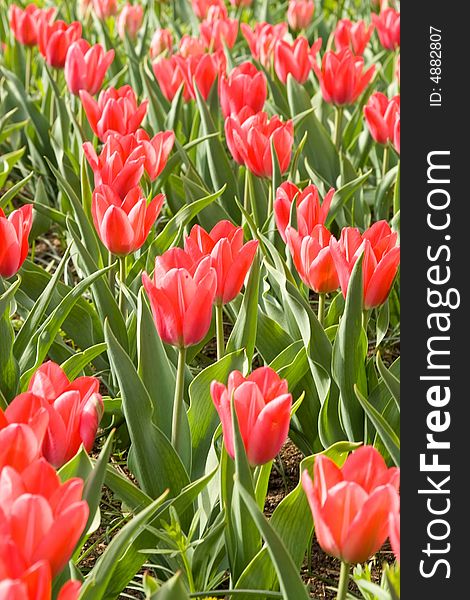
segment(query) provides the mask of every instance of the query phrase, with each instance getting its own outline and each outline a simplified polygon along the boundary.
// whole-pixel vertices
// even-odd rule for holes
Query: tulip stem
[[[323,326],[324,324],[325,304],[325,293],[319,293],[318,302],[318,319],[319,323]]]
[[[339,153],[341,149],[342,135],[342,128],[343,110],[344,110],[342,106],[336,106],[335,123],[335,146]]]
[[[178,361],[173,409],[172,430],[172,444],[177,454],[180,455],[181,449],[182,423],[182,414],[184,399],[184,381],[186,357],[186,348],[179,348]]]
[[[25,46],[25,90],[28,95],[29,90],[31,75],[32,52],[32,50],[30,46],[29,46]]]
[[[110,251],[108,257],[108,266],[112,267],[111,268],[108,272],[109,276],[109,286],[114,298],[114,286],[115,282],[114,273],[114,267],[110,266],[113,265],[114,259],[113,255]]]
[[[384,178],[387,172],[388,168],[389,159],[389,155],[390,149],[389,151],[389,146],[388,144],[384,146],[383,158],[382,171],[382,178]]]
[[[217,352],[217,360],[219,360],[224,356],[225,352],[224,334],[223,321],[223,305],[218,303],[215,305],[216,317],[216,330]]]
[[[349,581],[349,571],[350,567],[348,563],[342,561],[341,566],[340,577],[338,589],[337,596],[336,600],[346,600],[347,596],[348,587]]]
[[[120,312],[124,315],[124,297],[123,288],[125,284],[126,278],[126,256],[119,256],[119,278],[120,282],[119,291],[119,308]]]

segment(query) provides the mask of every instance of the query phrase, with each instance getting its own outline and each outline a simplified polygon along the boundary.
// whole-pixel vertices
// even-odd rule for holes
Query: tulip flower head
[[[290,226],[287,227],[286,232],[287,243],[296,268],[303,282],[311,289],[318,293],[329,293],[335,291],[339,286],[339,279],[329,245],[331,234],[322,224],[318,224],[313,229],[309,235],[301,236],[299,232]]]
[[[253,30],[248,24],[242,23],[240,27],[254,59],[260,62],[266,69],[270,69],[274,53],[274,49],[278,41],[283,39],[287,32],[288,28],[287,23],[281,23],[274,25],[264,22],[260,23],[256,23]]]
[[[247,106],[252,109],[253,114],[262,111],[267,97],[267,80],[265,74],[257,69],[251,62],[244,62],[232,70],[228,76],[222,75],[219,80],[219,95],[223,117],[226,118],[231,115],[237,115],[243,108]]]
[[[291,74],[295,80],[302,84],[306,82],[308,78],[316,59],[316,55],[320,49],[322,44],[322,39],[320,38],[310,47],[307,39],[303,36],[299,36],[292,44],[283,40],[279,40],[275,46],[274,57],[274,67],[277,75],[281,82],[286,84],[288,74]]]
[[[217,278],[217,287],[215,298],[215,304],[225,304],[232,301],[240,292],[247,274],[253,262],[258,245],[258,241],[252,240],[243,245],[243,227],[237,227],[228,221],[220,221],[208,234],[200,225],[195,225],[185,240],[185,250],[196,263],[206,256],[211,256],[211,265],[215,270]]]
[[[392,511],[389,515],[389,537],[393,552],[398,562],[400,562],[400,511]]]
[[[208,15],[209,11],[212,7],[216,7],[220,10],[222,15],[227,16],[227,10],[225,6],[224,0],[191,0],[192,7],[196,17],[200,20],[206,19]]]
[[[61,368],[53,362],[46,362],[36,371],[31,380],[28,391],[17,396],[5,410],[4,416],[9,423],[23,423],[38,431],[37,421],[41,422],[44,413],[48,418],[42,442],[42,454],[52,464],[58,468],[74,457],[82,444],[88,453],[92,448],[103,411],[103,404],[99,389],[99,380],[92,377],[82,377],[70,382]]]
[[[55,68],[62,69],[65,65],[67,53],[72,43],[80,39],[82,34],[82,27],[80,23],[76,21],[68,24],[60,20],[50,22],[47,13],[43,12],[40,16],[37,23],[38,43],[39,50],[49,65]]]
[[[167,29],[157,29],[152,38],[150,46],[150,55],[152,59],[156,58],[165,52],[171,54],[172,49],[173,45],[173,37],[171,31]]]
[[[145,100],[138,106],[135,92],[128,84],[117,89],[112,87],[101,91],[97,101],[95,101],[87,91],[81,90],[79,94],[90,125],[93,131],[102,142],[106,141],[107,136],[116,133],[122,135],[133,133],[137,130],[145,116],[147,110],[148,100]]]
[[[154,74],[162,93],[169,102],[173,100],[180,87],[184,82],[184,77],[179,65],[178,61],[175,55],[174,55],[167,58],[163,57],[154,62],[152,66]]]
[[[81,39],[72,43],[67,53],[64,71],[65,77],[69,91],[73,94],[78,95],[81,89],[87,91],[90,95],[94,95],[101,89],[106,73],[114,58],[114,49],[106,52],[100,44],[91,45],[85,40]]]
[[[199,56],[206,53],[207,47],[205,42],[199,37],[190,36],[186,34],[182,36],[179,45],[179,54],[184,58],[191,56]]]
[[[342,468],[338,467],[333,460],[324,455],[316,456],[314,466],[314,479],[312,480],[307,470],[302,472],[302,484],[312,512],[317,540],[324,551],[348,564],[352,564],[365,562],[380,549],[388,535],[388,523],[389,513],[398,509],[399,503],[399,468],[387,468],[384,460],[377,450],[370,446],[363,446],[349,455]]]
[[[382,92],[375,92],[369,99],[364,109],[364,113],[365,119],[372,137],[378,144],[386,144],[394,139],[395,124],[400,112],[400,96],[398,95],[389,100]]]
[[[354,103],[364,91],[371,80],[374,73],[375,67],[373,66],[364,71],[364,60],[360,57],[354,56],[350,49],[346,48],[336,53],[332,51],[328,51],[324,54],[321,67],[314,63],[313,68],[319,80],[324,101],[339,106],[349,105]]]
[[[137,186],[129,190],[123,199],[108,185],[101,185],[94,189],[92,197],[92,213],[94,225],[101,240],[106,247],[115,256],[125,256],[132,253],[141,248],[148,236],[162,208],[165,198],[164,194],[159,194],[148,203],[141,188]]]
[[[211,266],[211,261],[208,256],[196,264],[189,255],[180,248],[173,248],[156,258],[153,280],[144,272],[142,278],[144,287],[149,299],[155,323],[159,336],[164,342],[180,348],[185,348],[199,343],[208,333],[212,318],[212,309],[217,287],[217,278],[215,270]]]
[[[395,124],[393,132],[393,146],[398,154],[400,154],[400,116],[398,113],[396,120],[395,119]]]
[[[117,25],[119,35],[121,39],[125,39],[126,33],[130,40],[136,41],[138,32],[141,27],[143,19],[143,7],[138,4],[134,5],[126,4],[120,12]]]
[[[238,421],[241,436],[250,465],[255,466],[264,464],[274,459],[281,449],[287,438],[290,421],[290,412],[292,404],[292,397],[288,390],[287,381],[280,378],[275,371],[268,367],[262,367],[255,370],[246,379],[238,370],[230,373],[227,386],[217,381],[212,381],[210,390],[212,398],[222,424],[224,442],[227,453],[234,459],[234,442],[231,405],[232,397]]]
[[[234,47],[238,34],[238,19],[231,19],[227,17],[222,17],[220,13],[220,8],[212,6],[209,10],[207,19],[202,22],[199,27],[201,38],[207,48],[215,50],[224,50],[224,44],[230,49]]]
[[[3,210],[0,207],[0,277],[9,278],[16,274],[23,264],[27,256],[29,247],[28,240],[32,225],[32,205],[23,205],[25,206],[11,212],[7,218]]]
[[[195,85],[204,99],[207,100],[210,92],[218,76],[226,70],[226,61],[224,51],[220,50],[212,54],[205,54],[197,56],[189,56],[185,58],[180,55],[174,55],[174,60],[185,84],[183,94],[183,96],[186,102],[192,99],[195,100],[196,96]]]
[[[2,503],[0,514],[0,528],[2,535],[0,542],[0,574],[6,570],[8,579],[21,578],[32,567],[43,560],[49,568],[49,573],[53,578],[65,567],[85,527],[89,513],[88,503],[82,499],[83,479],[71,478],[62,484],[55,470],[44,458],[34,461],[20,473],[8,465],[0,471],[0,492]],[[46,571],[41,576],[47,585]],[[33,582],[26,577],[26,585]]]
[[[386,301],[398,269],[400,258],[400,249],[397,243],[397,233],[391,231],[390,227],[386,221],[378,221],[371,226],[362,236],[357,228],[349,227],[343,228],[339,242],[332,237],[330,241],[331,251],[338,275],[343,295],[346,298],[350,277],[354,266],[360,255],[364,253],[362,269],[363,281],[363,293],[364,309],[368,310],[381,305]]]
[[[289,166],[292,154],[293,140],[293,120],[282,122],[277,115],[270,118],[265,112],[260,112],[252,116],[250,107],[246,107],[236,116],[229,116],[225,121],[225,131],[228,146],[235,161],[240,164],[244,164],[252,173],[260,177],[271,177],[273,170],[273,160],[271,148],[271,142],[275,150],[281,173],[285,173]]]
[[[314,16],[315,5],[312,0],[290,0],[289,3],[287,15],[287,19],[290,27],[293,31],[299,31],[307,29],[310,25]]]
[[[41,9],[35,4],[32,3],[27,5],[24,10],[15,4],[10,5],[9,21],[10,27],[17,41],[26,46],[35,46],[38,42],[37,28],[39,19],[45,18],[49,23],[53,20],[56,10],[55,8]]]
[[[362,56],[366,47],[370,40],[374,29],[374,24],[367,26],[364,21],[352,22],[348,19],[341,19],[338,23],[334,33],[336,51],[340,51],[346,48],[350,48],[356,56]]]
[[[292,204],[295,198],[296,206],[296,212],[297,230],[302,237],[310,234],[315,226],[319,224],[324,225],[326,221],[335,190],[331,187],[321,203],[318,190],[315,185],[309,184],[302,192],[294,183],[287,181],[280,185],[276,192],[276,198],[274,202],[274,214],[277,227],[280,234],[284,242],[286,242],[286,236],[285,231],[289,223],[292,208]]]
[[[94,12],[100,20],[104,20],[112,16],[116,15],[118,11],[117,0],[92,0],[93,8]]]
[[[6,466],[10,466],[20,472],[26,468],[35,460],[42,456],[42,447],[49,421],[48,413],[44,408],[40,410],[29,420],[29,424],[12,422],[10,423],[6,414],[0,408],[0,472]]]
[[[400,13],[392,8],[386,8],[381,11],[379,15],[372,14],[372,19],[377,31],[381,43],[384,48],[388,50],[394,50],[400,46]]]

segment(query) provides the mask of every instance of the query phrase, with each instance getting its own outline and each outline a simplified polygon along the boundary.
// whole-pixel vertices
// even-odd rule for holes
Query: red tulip
[[[353,104],[363,92],[371,80],[375,69],[373,65],[364,72],[364,60],[360,57],[355,57],[350,49],[346,48],[336,53],[332,51],[328,51],[324,54],[321,68],[314,62],[313,68],[319,80],[323,98],[327,102],[339,106]]]
[[[395,123],[393,134],[393,145],[398,154],[400,154],[400,116],[398,113]]]
[[[43,459],[38,459],[30,464],[20,475],[13,467],[5,466],[0,474],[0,492],[2,503],[0,514],[1,545],[4,549],[1,563],[7,563],[7,568],[15,578],[40,561],[46,561],[50,567],[52,576],[58,574],[68,562],[87,522],[89,511],[87,502],[82,500],[83,482],[80,478],[72,478],[62,484],[59,477],[52,466]]]
[[[24,10],[15,4],[10,5],[9,23],[15,37],[21,44],[28,46],[34,46],[38,44],[37,31],[38,21],[43,15],[49,23],[53,20],[56,10],[55,8],[41,9],[36,4],[28,4]]]
[[[67,53],[72,43],[81,38],[82,30],[81,22],[73,21],[70,25],[60,20],[51,22],[46,12],[42,13],[38,20],[37,27],[39,52],[44,56],[47,63],[54,68],[63,68],[65,64]]]
[[[220,16],[220,9],[212,6],[208,13],[208,18],[201,23],[199,27],[201,38],[204,42],[207,48],[215,50],[224,50],[224,44],[230,49],[235,45],[238,34],[238,19],[232,19],[226,18]]]
[[[200,225],[195,225],[185,240],[185,250],[196,263],[206,256],[211,256],[211,265],[217,274],[217,287],[215,298],[215,304],[225,304],[232,301],[239,293],[254,259],[258,245],[257,240],[252,240],[243,245],[243,228],[235,226],[228,221],[220,221],[208,234]]]
[[[331,234],[323,225],[319,224],[313,228],[310,234],[303,237],[293,227],[288,226],[286,230],[287,243],[296,268],[303,282],[310,288],[318,293],[327,293],[335,291],[339,286],[339,281],[338,276],[329,245]]]
[[[266,69],[270,68],[271,63],[275,47],[278,41],[283,39],[287,32],[288,27],[286,23],[281,23],[274,25],[264,22],[255,24],[254,31],[247,23],[242,23],[240,26],[243,34],[248,43],[251,52],[254,59],[260,62]]]
[[[321,37],[310,47],[307,39],[303,36],[299,36],[292,44],[283,40],[278,41],[275,47],[274,64],[275,70],[278,77],[282,83],[286,84],[289,72],[295,80],[302,84],[306,82],[314,64],[316,55],[321,47],[322,43]]]
[[[199,56],[206,53],[207,48],[206,45],[202,39],[198,37],[193,37],[186,34],[182,36],[179,45],[179,53],[182,57],[186,58],[190,56]]]
[[[292,404],[292,397],[288,390],[287,381],[280,378],[275,371],[268,367],[262,367],[255,370],[246,378],[238,371],[232,371],[229,376],[227,387],[217,381],[213,381],[210,388],[212,399],[221,420],[225,447],[228,454],[234,459],[234,445],[231,410],[231,402],[232,396],[237,416],[241,435],[250,466],[263,465],[276,457],[285,442],[288,434],[290,421],[290,412]]]
[[[289,223],[293,201],[296,200],[296,211],[297,229],[301,237],[309,235],[315,226],[319,224],[324,225],[335,191],[332,187],[325,196],[321,204],[318,190],[315,185],[310,184],[302,191],[294,184],[289,181],[285,181],[276,191],[276,198],[274,202],[274,212],[276,224],[283,241],[286,242],[285,230]]]
[[[93,6],[94,11],[99,19],[103,20],[109,17],[117,14],[118,10],[117,4],[117,0],[92,0]]]
[[[195,14],[198,19],[202,20],[206,18],[211,7],[215,7],[219,8],[222,13],[227,17],[227,10],[224,3],[224,0],[191,0],[192,7]]]
[[[178,61],[175,55],[168,58],[160,58],[152,65],[155,77],[165,98],[171,102],[184,81],[184,76],[179,66]]]
[[[20,472],[24,470],[32,461],[38,458],[42,455],[42,446],[48,425],[49,421],[47,411],[44,409],[39,410],[30,420],[29,425],[18,423],[9,423],[6,416],[0,408],[0,470],[6,466],[10,466]]]
[[[157,29],[152,38],[150,46],[150,54],[151,58],[156,58],[165,51],[171,54],[172,49],[173,45],[173,37],[171,31],[167,29]]]
[[[348,19],[341,19],[338,23],[334,33],[336,50],[340,51],[346,48],[350,48],[357,57],[363,55],[365,49],[372,35],[374,29],[374,25],[367,26],[364,21],[352,22]]]
[[[28,254],[28,237],[30,233],[32,225],[32,205],[23,205],[25,206],[11,212],[8,218],[0,207],[0,277],[9,278],[16,274],[23,264]]]
[[[212,318],[212,308],[217,286],[217,279],[215,270],[210,266],[210,258],[206,257],[198,263],[194,263],[190,256],[179,248],[173,248],[156,258],[153,281],[144,271],[142,278],[144,287],[149,298],[156,327],[160,337],[164,342],[180,348],[185,348],[199,343],[208,333]]]
[[[290,28],[294,31],[298,31],[307,29],[311,23],[313,18],[315,7],[313,0],[290,0],[288,8],[287,17]]]
[[[127,136],[109,135],[98,157],[91,142],[84,142],[83,147],[84,153],[93,171],[95,187],[103,184],[112,188],[115,193],[123,200],[129,191],[139,185],[144,172],[144,165],[146,158],[145,148],[139,143],[135,133]]]
[[[355,263],[359,256],[364,252],[363,269],[364,308],[367,310],[383,304],[386,300],[397,272],[400,259],[400,249],[397,245],[397,234],[391,231],[390,227],[386,221],[380,221],[373,224],[362,236],[356,228],[349,227],[343,228],[339,242],[332,237],[330,241],[331,252],[334,260],[343,294],[346,297],[350,277]]]
[[[400,513],[398,510],[390,512],[389,517],[389,537],[393,552],[398,562],[400,562]]]
[[[369,559],[384,543],[388,534],[388,514],[399,506],[398,488],[399,484],[399,469],[387,467],[379,452],[370,446],[364,446],[351,453],[341,469],[331,459],[324,455],[316,456],[314,466],[314,482],[305,469],[302,474],[302,485],[312,511],[317,539],[324,551],[348,563],[362,563]]]
[[[118,256],[125,256],[132,253],[141,248],[148,236],[161,210],[165,198],[164,194],[159,194],[148,204],[140,187],[133,187],[122,200],[113,189],[107,185],[101,185],[94,189],[92,200],[92,214],[95,227],[102,242],[111,253]]]
[[[261,112],[249,117],[251,109],[245,108],[236,116],[229,116],[225,121],[225,130],[228,146],[236,162],[243,164],[256,175],[262,177],[272,177],[272,160],[271,141],[276,153],[281,173],[287,171],[291,158],[293,142],[293,123],[291,119],[283,123],[276,114],[270,120],[266,113]]]
[[[175,139],[175,135],[173,131],[164,131],[156,133],[151,139],[143,129],[139,129],[135,135],[141,147],[143,148],[145,157],[144,167],[149,177],[153,182],[161,173],[165,167],[174,144]]]
[[[262,111],[267,95],[267,80],[265,74],[257,69],[251,62],[244,62],[237,67],[234,68],[228,76],[221,76],[219,82],[219,95],[223,116],[226,118],[231,115],[237,115],[245,106],[249,106],[254,113]]]
[[[131,40],[136,40],[138,32],[142,24],[143,18],[143,6],[136,4],[137,5],[126,4],[121,11],[118,19],[117,26],[118,32],[121,39],[125,39],[126,33]]]
[[[219,51],[213,54],[206,54],[198,56],[190,56],[184,59],[180,54],[173,57],[182,74],[185,83],[184,92],[184,100],[196,99],[195,85],[204,99],[207,100],[212,87],[218,75],[225,71],[226,65],[225,55],[223,51]]]
[[[61,368],[53,362],[44,363],[36,372],[31,380],[28,391],[17,396],[6,409],[4,415],[9,423],[24,423],[37,429],[37,425],[34,425],[44,412],[48,415],[48,424],[42,444],[42,452],[45,458],[56,467],[60,467],[71,459],[78,451],[82,443],[87,452],[91,451],[103,410],[103,404],[99,389],[99,380],[92,377],[80,377],[71,383]]]
[[[78,95],[80,90],[86,90],[89,94],[94,95],[101,89],[106,73],[114,58],[114,49],[106,52],[100,44],[91,45],[85,40],[81,39],[72,43],[67,53],[64,73],[69,91],[74,95]]]
[[[373,14],[372,19],[377,31],[380,41],[383,47],[388,50],[393,50],[400,46],[400,13],[392,8],[386,8],[381,11],[380,15]]]
[[[87,91],[83,90],[79,92],[80,97],[92,130],[102,142],[106,141],[107,136],[113,133],[124,135],[135,132],[140,125],[145,116],[147,110],[148,100],[145,100],[138,106],[135,92],[128,84],[117,89],[111,87],[101,91],[97,103]]]
[[[390,100],[380,92],[375,92],[369,99],[364,109],[364,115],[371,135],[376,142],[382,144],[386,144],[390,141],[393,141],[395,125],[396,119],[400,112],[400,95],[395,96]]]

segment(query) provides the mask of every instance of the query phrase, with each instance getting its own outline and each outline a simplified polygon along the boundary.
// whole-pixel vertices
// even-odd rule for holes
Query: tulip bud
[[[109,17],[116,15],[118,11],[117,0],[92,0],[93,6],[94,11],[99,19],[104,20]]]
[[[143,20],[143,7],[140,5],[136,5],[126,4],[121,11],[118,20],[117,26],[119,35],[121,39],[125,39],[126,33],[131,40],[135,41]]]
[[[292,396],[288,392],[287,381],[280,379],[276,372],[269,367],[262,367],[255,370],[246,379],[238,370],[230,373],[227,387],[216,380],[211,383],[211,396],[221,421],[226,451],[234,459],[234,444],[232,422],[231,400],[232,396],[241,435],[250,466],[255,466],[264,464],[274,459],[281,449],[287,438],[290,422],[290,413],[292,402]]]
[[[171,54],[172,49],[173,45],[173,37],[171,32],[167,29],[158,29],[154,34],[151,41],[150,48],[150,54],[151,58],[156,58],[165,51]]]
[[[289,26],[294,31],[298,31],[307,29],[311,23],[313,18],[315,7],[313,0],[290,0],[289,3],[287,15]]]

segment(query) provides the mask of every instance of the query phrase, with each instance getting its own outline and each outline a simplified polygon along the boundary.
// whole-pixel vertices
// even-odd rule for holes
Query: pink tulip
[[[399,503],[398,489],[399,483],[399,469],[387,467],[380,453],[371,446],[363,446],[349,455],[341,470],[331,459],[324,455],[317,455],[315,459],[313,482],[306,469],[302,474],[302,484],[312,512],[318,542],[325,552],[340,559],[349,564],[365,562],[380,549],[388,536],[388,516],[391,511],[397,510]]]
[[[303,36],[299,36],[292,44],[283,40],[278,41],[275,47],[274,62],[274,67],[277,75],[281,82],[286,84],[288,75],[291,74],[294,79],[302,84],[306,82],[308,78],[316,59],[316,55],[320,49],[322,44],[322,39],[320,38],[310,47],[307,39]]]
[[[400,562],[400,511],[394,511],[389,513],[389,537],[393,552],[398,562]]]
[[[223,15],[227,16],[227,10],[224,3],[224,0],[191,0],[192,7],[195,14],[198,19],[202,20],[206,18],[211,7],[217,7]]]
[[[380,15],[372,15],[372,19],[377,31],[381,43],[384,48],[388,50],[394,50],[400,46],[400,13],[392,8],[386,8],[381,11]]]
[[[289,181],[285,181],[276,191],[276,198],[274,202],[274,212],[276,224],[279,232],[284,242],[286,242],[285,230],[289,223],[292,207],[292,203],[295,198],[296,204],[295,212],[296,210],[297,230],[302,237],[309,235],[315,226],[319,224],[324,225],[326,221],[335,190],[331,188],[320,204],[320,198],[317,187],[311,184],[302,191],[294,184]]]
[[[220,17],[220,11],[214,15],[213,6],[209,11],[208,18],[201,23],[199,27],[201,37],[207,48],[214,50],[224,50],[224,44],[230,49],[235,45],[238,34],[238,20]]]
[[[395,124],[393,132],[393,145],[398,154],[400,154],[400,116],[398,113],[396,120],[395,119]]]
[[[126,4],[121,11],[117,24],[118,31],[120,38],[124,40],[127,32],[129,39],[135,41],[143,20],[143,6],[136,4],[137,5]]]
[[[369,99],[364,109],[364,113],[365,119],[372,137],[377,143],[386,144],[390,141],[393,141],[396,119],[399,118],[400,110],[400,96],[396,95],[390,100],[382,92],[375,92]]]
[[[111,87],[101,92],[96,102],[87,91],[81,90],[79,94],[89,122],[93,131],[103,143],[109,135],[116,133],[122,135],[133,133],[137,130],[145,116],[147,110],[148,100],[144,100],[138,107],[135,91],[128,84],[117,89]]]
[[[37,26],[38,42],[39,50],[49,65],[55,68],[63,69],[66,61],[67,53],[72,43],[80,39],[82,32],[82,27],[80,23],[76,21],[68,24],[61,20],[51,21],[47,13],[43,12],[38,19]]]
[[[237,116],[229,116],[225,121],[225,132],[228,146],[235,161],[246,166],[251,172],[260,177],[271,177],[273,169],[271,143],[274,147],[281,172],[286,172],[290,164],[293,142],[293,124],[292,120],[283,123],[276,114],[270,120],[266,113],[260,112],[251,116],[252,110],[246,106]]]
[[[333,257],[344,297],[346,298],[347,291],[351,274],[357,259],[364,251],[364,256],[362,268],[363,276],[363,296],[364,306],[366,310],[379,306],[386,301],[398,269],[400,258],[400,249],[397,243],[397,234],[391,231],[390,227],[386,221],[375,222],[362,236],[358,229],[350,227],[343,228],[339,242],[332,237],[330,241],[331,252]]]
[[[25,206],[11,212],[8,218],[0,207],[0,277],[9,278],[16,274],[23,264],[26,259],[29,247],[28,240],[32,225],[32,205],[23,205]]]
[[[198,56],[191,56],[184,58],[180,55],[175,55],[174,58],[177,66],[182,74],[185,85],[183,94],[185,101],[195,100],[196,96],[195,85],[204,99],[208,99],[210,91],[218,76],[226,70],[226,61],[224,52],[220,50],[213,54],[205,54]]]
[[[56,8],[41,9],[35,4],[32,3],[27,5],[24,10],[13,3],[10,7],[9,21],[10,27],[16,39],[22,44],[31,47],[37,45],[38,41],[38,34],[37,29],[39,20],[44,16],[48,22],[52,21],[56,12]]]
[[[216,272],[217,280],[217,287],[215,298],[215,304],[225,304],[232,301],[240,292],[247,274],[253,262],[258,245],[258,241],[252,240],[243,245],[243,228],[235,226],[228,221],[221,221],[208,233],[198,225],[193,226],[190,235],[185,238],[185,250],[196,263],[206,256],[210,256],[212,266]]]
[[[94,189],[92,197],[92,211],[93,221],[97,232],[102,242],[113,255],[120,256],[125,256],[138,250],[145,242],[162,208],[165,198],[164,194],[159,194],[148,204],[141,187],[133,187],[122,200],[113,189],[106,185],[101,185]]]
[[[184,82],[184,77],[179,65],[178,61],[175,55],[166,58],[164,57],[159,58],[152,66],[154,74],[162,93],[169,102],[172,101],[180,87]]]
[[[303,282],[310,288],[319,294],[332,292],[339,288],[339,280],[329,244],[331,236],[331,233],[321,224],[317,224],[308,235],[303,236],[291,226],[287,226],[286,233],[287,243],[296,268]]]
[[[243,22],[240,26],[243,34],[248,43],[251,52],[254,59],[258,61],[267,69],[269,69],[272,61],[275,47],[278,41],[283,39],[288,30],[287,23],[281,23],[274,25],[265,22],[260,23],[256,23],[254,29],[251,29],[249,25]]]
[[[288,8],[287,17],[290,28],[294,31],[306,30],[310,25],[313,18],[315,7],[313,0],[290,0]]]
[[[173,45],[173,37],[171,31],[167,29],[157,29],[152,38],[150,46],[150,54],[151,58],[155,58],[165,52],[171,53]]]
[[[231,403],[232,396],[237,416],[241,435],[250,466],[263,465],[276,457],[285,442],[289,431],[292,396],[288,392],[287,381],[282,379],[269,367],[262,367],[255,370],[246,378],[238,371],[232,371],[229,376],[227,387],[217,381],[211,382],[211,396],[221,421],[226,451],[234,459],[234,444],[232,424]]]
[[[22,575],[31,567],[39,562],[44,561],[49,565],[52,576],[57,575],[68,562],[87,522],[89,511],[87,502],[82,500],[83,482],[80,478],[72,478],[62,484],[59,477],[52,466],[44,459],[37,459],[20,473],[10,466],[4,467],[0,473],[0,495],[1,499],[0,522],[0,529],[2,536],[0,543],[0,568],[2,564],[11,575],[7,578],[15,578]]]
[[[363,55],[365,49],[372,35],[374,29],[374,25],[367,26],[364,21],[352,22],[348,19],[341,19],[338,23],[334,33],[336,50],[340,51],[346,48],[350,48],[357,57]]]
[[[93,7],[94,11],[99,19],[104,20],[109,17],[116,15],[118,11],[117,0],[92,0]]]
[[[92,377],[82,377],[70,382],[60,367],[52,361],[44,364],[36,371],[31,380],[28,392],[18,395],[6,409],[4,415],[9,424],[23,423],[37,430],[37,421],[43,419],[43,412],[49,417],[42,443],[42,452],[45,458],[56,467],[60,467],[77,453],[82,443],[88,453],[92,448],[103,411],[103,405],[99,389],[99,381]]]
[[[72,43],[67,53],[64,73],[69,91],[74,95],[78,95],[80,90],[86,90],[89,94],[94,95],[101,89],[106,73],[114,58],[114,49],[106,52],[100,44],[91,45],[85,40],[81,39]]]
[[[190,35],[186,34],[182,36],[179,45],[179,54],[184,58],[191,56],[199,56],[206,53],[207,47],[205,43],[201,38],[189,36]]]
[[[10,466],[20,472],[24,470],[30,463],[42,455],[42,447],[49,421],[48,412],[44,409],[38,411],[30,420],[29,425],[18,423],[9,423],[6,416],[0,408],[0,470],[6,466]]]
[[[143,284],[149,298],[156,327],[160,337],[164,342],[180,348],[185,348],[199,343],[208,333],[212,318],[212,306],[214,301],[217,285],[217,278],[215,270],[211,266],[209,256],[196,264],[189,255],[179,248],[173,248],[156,258],[153,280],[144,272],[142,276]]]
[[[222,75],[219,80],[219,95],[223,116],[226,118],[231,115],[237,115],[245,106],[249,106],[254,113],[262,111],[267,95],[267,80],[265,74],[257,69],[251,62],[244,62],[232,70],[228,76]]]

